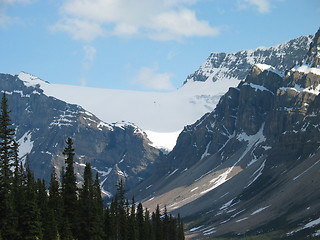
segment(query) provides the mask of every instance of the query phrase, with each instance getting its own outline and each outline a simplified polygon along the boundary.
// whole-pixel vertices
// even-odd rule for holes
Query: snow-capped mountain
[[[190,128],[185,126],[194,122],[205,114],[210,115],[223,95],[228,91],[233,91],[240,81],[245,79],[245,73],[253,64],[268,58],[262,58],[261,48],[245,51],[226,55],[237,60],[231,64],[229,58],[223,58],[213,66],[205,68],[207,72],[215,72],[219,68],[219,79],[212,77],[200,82],[194,73],[183,86],[174,92],[166,93],[143,92],[103,89],[53,84],[44,81],[35,76],[23,72],[17,75],[0,74],[0,89],[8,93],[9,101],[12,111],[12,118],[17,130],[17,138],[20,144],[20,157],[29,154],[30,165],[35,172],[36,177],[43,177],[47,180],[53,167],[59,173],[63,164],[62,151],[67,137],[73,137],[75,141],[77,171],[81,172],[85,162],[90,161],[95,170],[100,172],[103,188],[107,192],[113,192],[115,184],[121,176],[126,178],[128,183],[127,188],[133,187],[153,172],[154,163],[162,153],[154,147],[171,150],[176,144],[177,136],[181,133],[174,151],[168,155],[168,159],[173,159],[172,163],[166,162],[167,166],[161,165],[160,170],[167,171],[169,166],[171,177],[178,173],[177,169],[183,167],[183,171],[195,165],[199,159],[206,159],[210,153],[212,144],[199,137],[200,142],[190,148],[183,136],[192,133],[185,130]],[[275,67],[290,66],[300,61],[308,50],[307,46],[310,41],[311,37],[301,37],[278,46],[264,49],[265,54],[281,56],[281,60],[274,59]],[[201,133],[205,138],[212,129],[203,128]],[[185,155],[175,156],[180,147],[180,152],[185,151]],[[216,141],[225,141],[220,135]],[[277,72],[268,66],[269,72]],[[203,165],[204,170],[211,167]],[[221,74],[226,73],[233,71],[233,74]],[[292,61],[285,62],[295,56]],[[250,52],[250,62],[247,57]],[[194,147],[199,150],[192,151]],[[195,73],[200,75],[200,70]]]
[[[52,96],[72,104],[78,104],[88,111],[93,113],[105,122],[111,123],[115,122],[124,121],[132,122],[146,132],[155,147],[168,149],[171,150],[174,146],[178,135],[182,130],[184,126],[195,121],[202,115],[207,112],[212,111],[219,99],[228,89],[230,84],[236,85],[237,81],[231,82],[226,85],[221,81],[214,83],[199,83],[197,82],[191,83],[176,91],[167,93],[159,92],[145,92],[121,90],[103,89],[75,86],[54,84],[50,84],[41,80],[36,77],[30,77],[30,74],[20,73],[18,77],[23,80],[26,84],[34,85],[38,84],[39,86],[47,96]]]
[[[252,50],[245,50],[232,53],[212,53],[204,63],[200,67],[198,70],[188,76],[186,82],[193,81],[208,81],[206,80],[216,81],[222,79],[233,79],[244,80],[249,73],[254,64],[265,64],[273,66],[280,70],[284,70],[289,69],[301,62],[302,58],[301,57],[305,55],[309,49],[309,46],[312,40],[313,36],[309,35],[310,36],[303,36],[272,47],[262,47]]]
[[[43,178],[49,182],[51,172],[55,170],[59,178],[61,170],[64,165],[64,158],[62,154],[66,139],[71,136],[74,140],[75,156],[75,168],[80,182],[85,163],[90,162],[94,170],[100,173],[102,188],[106,194],[113,193],[120,177],[126,178],[128,187],[133,186],[147,176],[142,171],[153,164],[161,152],[153,147],[143,131],[133,124],[125,122],[110,124],[104,122],[78,105],[70,104],[55,98],[45,95],[40,87],[44,82],[29,74],[23,73],[19,75],[0,74],[0,86],[1,92],[6,92],[13,125],[16,129],[16,137],[19,144],[19,156],[24,162],[28,153],[29,164],[36,177]]]
[[[298,65],[285,71],[266,64],[255,64],[248,75],[236,88],[231,88],[220,100],[214,111],[206,114],[194,124],[185,127],[178,139],[175,148],[158,163],[157,172],[133,190],[149,209],[153,209],[158,203],[163,208],[165,203],[167,210],[174,213],[180,212],[184,217],[189,229],[189,236],[197,239],[209,236],[260,234],[270,232],[277,235],[277,239],[283,238],[302,239],[319,234],[320,224],[319,186],[320,182],[319,170],[320,166],[320,81],[319,54],[320,28],[312,42],[306,58]]]
[[[99,118],[105,122],[111,123],[125,120],[133,123],[142,129],[157,148],[163,148],[170,151],[175,145],[178,136],[185,126],[193,123],[207,112],[211,112],[215,107],[221,96],[227,92],[230,87],[235,87],[242,79],[243,81],[254,63],[262,63],[271,64],[279,69],[287,69],[293,66],[305,56],[312,38],[308,37],[300,37],[274,47],[264,48],[260,48],[228,54],[224,53],[213,53],[203,65],[194,74],[190,75],[183,86],[175,91],[166,93],[156,92],[144,92],[91,88],[85,87],[54,84],[50,84],[40,80],[36,77],[32,77],[28,74],[20,73],[19,78],[32,85],[39,84],[46,95],[55,97],[69,103],[76,104],[93,113]]]

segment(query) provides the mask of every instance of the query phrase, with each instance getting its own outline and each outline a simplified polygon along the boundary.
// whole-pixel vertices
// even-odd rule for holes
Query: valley
[[[27,161],[36,176],[48,180],[53,169],[59,177],[64,167],[63,148],[67,137],[73,138],[76,151],[75,160],[75,169],[79,186],[83,181],[82,175],[86,162],[90,163],[94,171],[100,174],[101,189],[105,198],[110,200],[116,192],[116,185],[121,179],[125,182],[129,198],[133,196],[145,206],[153,211],[159,205],[163,212],[165,208],[174,215],[181,214],[185,221],[187,239],[230,239],[240,237],[247,239],[257,239],[265,237],[269,239],[300,239],[299,237],[319,237],[319,201],[320,127],[319,123],[320,109],[320,30],[313,36],[300,37],[273,47],[227,53],[212,53],[196,72],[189,75],[181,88],[171,92],[143,92],[92,88],[48,83],[31,74],[23,72],[19,74],[0,74],[0,89],[7,94],[19,146],[20,160],[24,166]]]

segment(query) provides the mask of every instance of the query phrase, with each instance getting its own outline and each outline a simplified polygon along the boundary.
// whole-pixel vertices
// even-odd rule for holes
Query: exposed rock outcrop
[[[149,141],[144,133],[136,126],[132,124],[123,122],[124,123],[109,124],[103,122],[91,113],[85,110],[78,105],[70,104],[52,97],[46,96],[36,83],[37,79],[35,77],[25,73],[18,75],[0,74],[0,90],[7,93],[12,122],[16,128],[16,137],[20,145],[20,156],[23,162],[28,154],[30,167],[34,172],[36,177],[44,178],[48,184],[51,172],[55,169],[59,178],[61,170],[64,165],[64,157],[62,154],[67,137],[72,137],[74,141],[75,154],[75,166],[79,182],[81,182],[82,171],[86,162],[90,162],[94,170],[99,172],[103,190],[107,193],[114,193],[115,191],[118,177],[109,177],[110,171],[116,167],[120,170],[118,176],[127,180],[127,187],[129,188],[137,184],[148,175],[141,171],[153,164],[156,158],[160,155],[160,151],[151,146]],[[31,85],[22,79],[32,78],[35,84]],[[120,172],[127,174],[122,176]]]
[[[168,210],[174,213],[180,212],[189,224],[190,234],[198,238],[210,235],[214,236],[264,233],[271,231],[280,231],[278,238],[290,236],[310,236],[319,229],[318,223],[308,228],[308,223],[319,219],[320,205],[317,200],[320,196],[318,189],[320,182],[319,168],[320,160],[320,69],[304,63],[285,72],[265,64],[257,64],[251,70],[245,81],[240,82],[237,88],[231,88],[222,98],[214,111],[205,115],[193,125],[186,126],[178,139],[176,146],[163,162],[157,175],[152,177],[140,186],[141,198],[145,199],[145,205],[151,208],[160,203],[166,204]],[[319,34],[318,32],[309,49],[317,49]],[[315,52],[309,51],[308,59]]]

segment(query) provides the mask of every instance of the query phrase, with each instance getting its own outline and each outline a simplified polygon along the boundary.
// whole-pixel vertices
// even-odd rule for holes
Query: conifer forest
[[[135,203],[134,199],[130,200],[126,199],[123,180],[117,184],[117,193],[110,204],[105,206],[102,198],[98,173],[94,177],[90,163],[86,164],[83,176],[84,181],[81,187],[77,186],[76,178],[73,165],[75,152],[72,139],[68,137],[63,153],[65,157],[65,166],[60,183],[53,169],[50,182],[46,183],[40,179],[35,179],[32,171],[28,165],[28,160],[24,167],[18,157],[18,145],[15,139],[15,130],[12,126],[6,94],[3,94],[1,102],[0,125],[0,240],[91,240],[184,240],[183,223],[180,216],[174,217],[158,207],[152,214],[148,209],[144,209],[141,203]]]

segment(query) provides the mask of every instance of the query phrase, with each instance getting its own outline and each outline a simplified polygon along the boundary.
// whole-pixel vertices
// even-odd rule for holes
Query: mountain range
[[[173,150],[162,158],[156,172],[134,190],[147,207],[152,209],[158,204],[174,213],[181,213],[185,218],[189,231],[189,237],[196,239],[212,236],[227,236],[231,237],[271,233],[276,235],[276,239],[286,238],[291,239],[302,239],[319,235],[320,211],[318,187],[320,183],[319,171],[320,155],[320,127],[319,123],[320,105],[320,29],[315,36],[305,57],[295,66],[285,71],[266,64],[257,64],[252,67],[248,76],[235,87],[231,88],[220,100],[214,111],[206,114],[192,125],[187,125],[181,133]]]
[[[128,184],[135,185],[143,179],[145,175],[140,175],[143,169],[152,164],[162,152],[151,146],[150,142],[143,131],[133,124],[122,122],[111,124],[105,123],[78,105],[70,104],[55,98],[45,95],[39,85],[32,82],[36,77],[21,72],[19,75],[1,74],[0,87],[7,95],[12,123],[16,130],[16,137],[19,144],[19,156],[22,162],[27,160],[36,177],[45,179],[48,184],[51,172],[55,170],[59,178],[64,164],[63,151],[66,139],[70,137],[74,139],[74,148],[76,149],[75,166],[79,183],[86,163],[90,162],[95,170],[100,173],[100,177],[105,194],[110,195],[116,190],[115,186],[121,177],[126,177]]]
[[[90,161],[94,170],[100,173],[101,186],[105,195],[111,197],[120,178],[125,179],[128,190],[148,208],[154,209],[157,204],[173,213],[181,213],[187,224],[189,237],[197,239],[212,236],[252,234],[281,231],[281,236],[295,237],[305,233],[318,234],[316,225],[320,223],[317,187],[320,181],[317,176],[320,152],[319,117],[320,105],[319,30],[315,36],[300,37],[273,47],[265,47],[233,53],[212,53],[204,64],[194,73],[189,75],[181,88],[173,92],[165,93],[140,92],[104,89],[51,84],[25,72],[16,75],[0,73],[0,90],[7,93],[12,121],[20,147],[19,154],[22,162],[27,161],[36,176],[48,180],[53,169],[60,175],[64,165],[63,150],[67,136],[73,138],[76,152],[75,163],[79,184],[85,163]]]
[[[303,36],[273,47],[263,48],[262,47],[252,50],[241,51],[233,53],[212,53],[196,72],[188,76],[182,87],[172,92],[145,92],[103,89],[99,89],[86,87],[51,84],[45,82],[35,77],[30,79],[40,85],[46,95],[55,97],[66,102],[79,105],[96,116],[103,121],[109,123],[122,121],[131,122],[138,126],[147,134],[149,139],[153,142],[153,146],[171,151],[175,145],[178,136],[185,126],[195,122],[207,112],[211,112],[219,101],[220,97],[228,91],[229,87],[236,87],[240,81],[244,80],[247,75],[254,64],[259,63],[269,64],[283,70],[288,69],[297,64],[307,52],[313,36]],[[30,80],[27,76],[26,82]],[[207,79],[209,81],[198,81]]]

